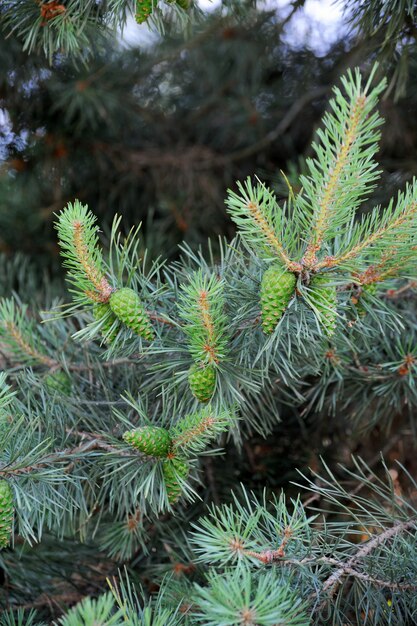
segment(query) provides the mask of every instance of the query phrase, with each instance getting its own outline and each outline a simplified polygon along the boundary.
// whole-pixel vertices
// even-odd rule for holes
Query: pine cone
[[[122,322],[136,333],[148,340],[152,340],[154,337],[152,326],[139,297],[134,290],[127,288],[122,288],[112,293],[109,303],[111,308],[114,313]]]
[[[261,283],[261,303],[262,323],[263,329],[266,334],[271,334],[282,316],[290,301],[295,291],[296,277],[293,273],[287,271],[279,266],[272,266],[267,269],[263,275]]]
[[[363,305],[363,300],[366,299],[367,294],[374,296],[376,293],[378,288],[376,283],[371,283],[362,286],[362,291],[357,302],[356,307],[357,312],[360,317],[365,317],[367,311]]]
[[[314,305],[321,315],[322,324],[326,335],[329,339],[333,335],[336,327],[337,311],[337,296],[336,287],[329,285],[329,278],[324,275],[316,276],[311,282],[311,299]]]
[[[136,11],[135,18],[137,23],[140,24],[144,22],[148,19],[151,14],[153,10],[153,5],[157,5],[157,0],[137,0],[136,5]]]
[[[44,384],[52,391],[56,391],[64,395],[70,396],[72,391],[72,382],[70,377],[64,370],[58,370],[45,376],[43,380]]]
[[[169,433],[165,428],[150,426],[145,426],[124,433],[123,438],[125,442],[147,455],[155,457],[166,457],[169,451],[171,443],[171,438]]]
[[[197,363],[192,365],[189,371],[188,377],[190,388],[194,396],[199,402],[204,403],[208,402],[213,395],[216,384],[216,371],[214,367]]]
[[[182,489],[181,484],[181,480],[186,480],[189,473],[189,467],[183,460],[176,458],[165,461],[163,465],[163,473],[169,504],[175,504],[181,495]]]
[[[101,332],[107,344],[108,343],[113,343],[116,338],[118,333],[116,330],[111,331],[111,327],[116,320],[116,316],[112,312],[107,318],[101,325]],[[110,306],[106,303],[96,303],[94,307],[93,312],[94,316],[97,321],[101,321],[106,315],[108,311],[111,311]]]
[[[13,495],[11,487],[6,480],[0,479],[0,549],[8,546],[9,544],[12,530],[14,506],[13,505]]]

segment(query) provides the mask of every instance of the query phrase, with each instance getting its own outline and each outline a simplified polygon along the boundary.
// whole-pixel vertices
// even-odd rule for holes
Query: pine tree
[[[342,408],[346,424],[338,420],[338,445],[348,436],[359,438],[375,424],[389,431],[393,416],[416,406],[415,307],[406,300],[397,303],[398,294],[412,292],[417,259],[417,184],[413,182],[384,208],[357,217],[356,212],[378,179],[376,157],[381,119],[375,107],[386,84],[349,70],[334,95],[296,193],[292,190],[283,206],[263,183],[249,179],[228,195],[227,208],[239,231],[236,240],[220,242],[218,252],[201,253],[183,245],[181,260],[149,262],[139,246],[140,228],[121,236],[119,216],[115,218],[107,251],[92,211],[78,201],[67,205],[56,216],[58,238],[72,301],[62,304],[53,299],[36,314],[14,294],[0,301],[1,345],[10,368],[0,379],[0,521],[3,525],[1,564],[8,576],[11,599],[0,624],[38,624],[51,617],[48,608],[28,614],[13,610],[47,593],[74,607],[55,617],[64,626],[95,623],[144,625],[217,624],[341,624],[410,623],[415,613],[417,569],[415,480],[405,468],[354,459],[350,466],[302,472],[293,488],[304,496],[277,496],[277,471],[261,497],[234,483],[235,462],[252,436],[265,438],[272,430],[288,437],[292,414],[315,416],[316,423],[304,422],[311,452],[318,424]],[[273,456],[251,449],[252,476],[265,473]],[[271,335],[265,336],[265,303],[272,304]],[[369,297],[367,316],[358,315],[356,298]],[[80,571],[87,584],[80,596],[70,581],[80,581]],[[199,506],[199,499],[208,501],[209,509]]]

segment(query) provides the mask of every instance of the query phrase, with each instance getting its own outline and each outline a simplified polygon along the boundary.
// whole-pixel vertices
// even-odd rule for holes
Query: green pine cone
[[[70,396],[72,391],[72,382],[70,377],[64,370],[58,370],[45,376],[43,380],[44,383],[51,391],[55,391],[67,396]]]
[[[197,363],[192,365],[189,371],[188,378],[191,391],[195,398],[202,403],[207,403],[213,395],[216,384],[216,371],[213,366],[200,364]]]
[[[0,478],[0,549],[8,546],[9,545],[12,529],[14,508],[13,501],[13,495],[11,487],[6,480]]]
[[[140,24],[146,21],[152,13],[154,6],[157,2],[157,0],[137,0],[136,5],[136,9],[135,18],[137,23]]]
[[[189,473],[189,467],[183,460],[176,458],[166,460],[163,465],[163,473],[169,504],[175,504],[182,494],[181,480],[186,480]]]
[[[328,285],[329,280],[327,276],[322,275],[313,278],[310,285],[311,289],[310,297],[314,305],[321,315],[321,320],[326,335],[329,339],[333,335],[336,327],[337,311],[337,294],[335,286]]]
[[[148,340],[152,340],[155,336],[149,319],[139,297],[135,291],[129,288],[122,288],[112,293],[109,303],[114,314],[127,326],[139,335]]]
[[[111,331],[111,327],[116,320],[116,316],[112,312],[107,318],[101,325],[101,333],[105,339],[106,343],[113,343],[116,338],[118,333],[116,330]],[[93,312],[94,316],[97,321],[101,321],[106,315],[108,311],[111,311],[110,306],[106,303],[96,303],[94,307]]]
[[[166,457],[170,449],[171,443],[171,438],[169,433],[165,428],[150,426],[144,426],[131,431],[128,431],[123,434],[123,438],[125,442],[147,455],[155,457]]]
[[[296,276],[279,266],[272,266],[267,269],[263,275],[261,283],[261,303],[262,323],[263,329],[266,334],[271,334],[282,316],[290,301],[294,293],[296,284]]]
[[[376,283],[371,283],[362,286],[362,291],[357,302],[356,307],[357,312],[359,316],[363,318],[367,313],[366,309],[363,305],[363,300],[366,299],[367,294],[374,296],[376,293],[378,288]]]

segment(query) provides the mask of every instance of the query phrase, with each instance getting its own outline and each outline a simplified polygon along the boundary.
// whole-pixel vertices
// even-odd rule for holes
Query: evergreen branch
[[[210,407],[206,407],[197,413],[186,416],[179,420],[177,424],[172,428],[170,432],[172,439],[172,448],[176,451],[197,453],[203,451],[209,441],[214,439],[218,435],[228,430],[233,424],[235,417],[227,411],[217,413]]]
[[[287,221],[283,211],[278,205],[273,194],[260,182],[254,187],[249,177],[245,184],[237,183],[240,195],[230,190],[226,202],[230,216],[236,224],[243,239],[258,253],[262,253],[268,257],[272,255],[277,258],[291,271],[300,270],[300,264],[292,261],[283,243],[284,233],[289,234]]]
[[[390,589],[394,591],[417,590],[417,584],[413,584],[397,582],[392,582],[374,577],[354,569],[346,564],[334,560],[333,564],[339,565],[340,569],[343,569],[346,574],[372,584],[372,585],[380,587],[384,589]],[[332,559],[321,558],[320,562],[332,564]]]
[[[92,56],[99,46],[103,48],[111,35],[125,27],[128,16],[135,4],[139,7],[144,5],[151,8],[144,13],[142,21],[149,21],[159,32],[163,32],[167,22],[174,20],[183,27],[199,12],[196,7],[190,15],[189,2],[178,0],[174,3],[170,0],[140,0],[136,3],[128,0],[109,0],[101,6],[89,0],[69,0],[62,2],[58,0],[8,0],[0,6],[0,26],[7,36],[14,32],[22,41],[23,50],[32,53],[39,52],[45,55],[51,65],[57,52],[74,59],[85,61]],[[165,9],[163,13],[160,9],[161,4]],[[158,11],[151,12],[158,5]]]
[[[224,300],[223,291],[224,283],[214,275],[207,277],[200,271],[192,276],[188,285],[183,285],[178,307],[181,318],[185,321],[184,331],[188,337],[190,353],[195,361],[213,364],[218,364],[225,357],[227,346],[226,327],[227,319],[224,312]]]
[[[381,254],[388,254],[393,258],[397,257],[401,260],[401,254],[406,254],[410,258],[414,257],[409,252],[415,249],[415,241],[417,234],[417,184],[415,180],[412,186],[408,187],[405,194],[400,194],[395,210],[392,203],[381,217],[378,209],[369,216],[365,216],[352,234],[353,245],[338,256],[326,258],[316,264],[315,270],[345,265],[354,259],[358,259],[363,253],[373,249],[381,248]],[[379,223],[378,227],[374,230],[374,226]],[[392,248],[390,253],[390,245]]]
[[[25,364],[42,365],[53,371],[64,367],[61,362],[49,356],[42,351],[42,343],[32,320],[28,319],[27,310],[27,305],[18,305],[14,299],[2,299],[0,303],[0,336],[8,350],[8,357],[13,356],[14,360],[23,360]],[[93,371],[100,367],[111,368],[123,364],[132,364],[137,362],[134,358],[121,357],[105,361],[101,361],[99,365],[95,363],[75,363],[65,360],[65,368],[69,371]]]
[[[77,258],[83,269],[87,278],[92,284],[100,296],[97,301],[104,302],[108,300],[111,289],[107,281],[102,274],[99,269],[95,267],[91,259],[91,250],[87,245],[85,241],[85,232],[83,223],[75,220],[73,224],[74,231],[73,238],[74,247],[76,252]],[[93,295],[91,299],[96,299]],[[89,291],[87,295],[91,295]]]
[[[401,591],[408,590],[417,590],[417,584],[413,584],[397,582],[393,582],[377,578],[363,572],[357,570],[340,560],[325,556],[318,557],[307,557],[299,560],[295,559],[280,559],[278,563],[282,566],[289,566],[303,567],[307,565],[324,564],[338,567],[339,570],[344,570],[344,574],[354,577],[382,588]],[[275,551],[265,551],[261,553],[247,554],[256,558],[259,556],[259,560],[263,563],[267,564],[279,559],[279,557],[269,555],[274,555]]]
[[[216,421],[212,415],[206,415],[196,423],[190,419],[190,424],[181,424],[182,427],[179,432],[175,432],[172,444],[174,447],[179,448],[186,447],[192,444],[195,440],[199,440],[203,436],[207,436],[207,433],[210,433]]]
[[[369,93],[369,86],[376,69],[376,65],[367,84],[363,88],[361,75],[357,69],[354,75],[350,72],[341,80],[346,93],[346,97],[335,87],[335,98],[331,102],[332,114],[327,114],[324,118],[325,129],[317,131],[321,144],[313,144],[316,154],[315,159],[306,161],[311,177],[301,176],[300,181],[304,192],[298,196],[296,205],[298,212],[306,216],[301,219],[310,232],[302,263],[308,269],[317,269],[317,254],[328,239],[337,235],[339,231],[351,222],[356,207],[377,177],[373,157],[376,152],[379,134],[376,129],[382,122],[376,113],[370,114],[385,84],[384,80]],[[365,174],[358,179],[358,169]]]
[[[80,438],[89,440],[89,444],[81,444],[76,448],[72,449],[74,451],[69,450],[69,454],[77,454],[77,448],[82,449],[82,446],[85,445],[87,450],[102,449],[108,452],[117,454],[126,457],[143,457],[144,455],[133,449],[128,451],[118,448],[104,441],[103,437],[96,433],[89,433],[84,431],[80,431],[72,428],[67,430],[67,434],[79,436]]]
[[[6,329],[9,334],[9,337],[21,351],[31,359],[35,361],[46,365],[49,367],[56,365],[56,362],[45,355],[39,352],[34,348],[30,344],[28,340],[26,340],[22,334],[20,329],[10,321],[4,324]]]
[[[412,280],[410,281],[409,281],[404,285],[397,289],[391,289],[386,292],[385,295],[388,298],[393,299],[401,297],[405,292],[413,290],[417,287],[417,281],[413,280]]]
[[[50,368],[54,367],[58,365],[56,361],[45,354],[40,347],[40,341],[33,327],[33,324],[26,318],[27,306],[24,305],[17,308],[15,300],[11,299],[3,299],[0,303],[0,335],[2,339],[12,353],[19,358],[23,358],[28,363],[45,365]]]
[[[15,396],[17,392],[13,390],[11,386],[6,383],[7,376],[6,372],[0,372],[0,410],[4,410],[12,403]]]
[[[24,467],[15,467],[11,465],[0,467],[0,475],[7,477],[12,476],[25,475],[34,473],[44,469],[48,469],[56,463],[61,463],[60,468],[63,473],[70,473],[74,466],[74,460],[66,465],[61,464],[75,457],[81,458],[86,454],[92,451],[101,449],[119,456],[127,457],[140,456],[132,453],[121,450],[109,444],[106,444],[103,440],[91,437],[89,441],[73,448],[67,448],[49,455],[44,458],[40,461],[32,465],[28,465]]]
[[[90,450],[94,442],[87,442],[89,443],[72,448],[68,448],[61,451],[52,453],[47,455],[32,465],[26,465],[22,466],[22,461],[18,461],[18,465],[8,464],[0,467],[0,474],[6,477],[10,476],[25,475],[37,472],[44,469],[48,469],[55,463],[67,461],[69,457],[81,455]],[[62,471],[65,472],[65,467],[61,467]]]
[[[304,264],[309,268],[315,262],[316,254],[322,245],[324,235],[329,226],[331,215],[339,189],[342,174],[347,164],[352,146],[358,137],[359,125],[362,116],[365,109],[366,101],[366,96],[361,94],[353,105],[347,124],[344,141],[339,147],[338,153],[335,156],[333,168],[326,183],[323,188],[321,197],[318,203],[318,208],[315,227],[307,247],[303,260]]]
[[[328,593],[328,599],[331,599],[336,591],[346,573],[362,558],[368,555],[382,544],[396,536],[398,533],[406,531],[416,526],[416,519],[396,523],[391,527],[378,534],[364,545],[348,560],[346,564],[342,565],[334,572],[329,576],[327,580],[323,582],[322,590]]]
[[[169,326],[172,327],[176,328],[176,323],[166,317],[163,316],[154,312],[146,311],[146,313],[150,319]]]
[[[200,310],[201,321],[206,332],[207,340],[207,351],[209,355],[209,360],[217,362],[218,360],[215,354],[214,339],[215,341],[215,329],[213,319],[210,310],[208,298],[208,292],[204,290],[200,291],[198,299],[198,306]]]
[[[105,303],[109,301],[113,289],[106,278],[103,268],[103,261],[97,233],[99,227],[95,224],[96,218],[88,208],[76,200],[74,204],[70,203],[58,216],[57,229],[61,253],[64,259],[64,266],[68,268],[68,280],[73,286],[73,291],[83,302],[88,301]]]

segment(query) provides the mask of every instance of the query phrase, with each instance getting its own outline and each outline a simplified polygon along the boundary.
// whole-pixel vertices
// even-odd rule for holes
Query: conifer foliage
[[[0,27],[8,36],[12,31],[17,34],[22,43],[23,50],[30,52],[43,52],[51,63],[57,50],[78,60],[88,58],[97,47],[108,39],[114,29],[123,29],[130,13],[134,13],[139,24],[150,21],[162,31],[164,24],[176,17],[183,20],[188,18],[190,2],[182,0],[109,0],[105,3],[93,3],[88,0],[8,0],[0,5]]]
[[[207,489],[202,469],[227,447],[241,449],[249,429],[263,435],[277,425],[280,402],[303,403],[306,410],[321,412],[327,399],[333,407],[340,401],[348,413],[349,399],[371,392],[375,404],[394,388],[399,404],[417,406],[412,376],[417,356],[394,333],[410,319],[378,295],[415,275],[417,256],[417,185],[414,181],[382,210],[378,208],[358,219],[355,212],[379,179],[375,157],[381,121],[375,107],[386,82],[375,85],[357,70],[346,75],[336,89],[297,195],[291,190],[283,207],[264,183],[248,180],[229,193],[226,203],[239,232],[235,241],[219,243],[219,252],[205,255],[183,246],[181,260],[168,265],[159,260],[150,263],[139,247],[139,228],[122,237],[116,216],[108,247],[102,246],[94,213],[77,201],[57,214],[57,232],[73,302],[53,304],[40,321],[30,318],[17,296],[0,302],[1,341],[10,363],[10,381],[0,378],[0,545],[47,546],[48,537],[78,541],[87,562],[90,546],[128,564],[127,572],[107,581],[111,591],[94,599],[85,599],[59,619],[62,626],[89,624],[258,626],[324,624],[407,624],[416,610],[417,550],[415,504],[394,487],[394,476],[385,467],[381,478],[359,460],[343,473],[357,486],[351,491],[326,466],[320,475],[302,477],[299,488],[312,491],[318,510],[312,516],[299,498],[257,496],[242,488],[227,504],[215,503],[199,520],[192,513]],[[150,599],[134,578],[137,560],[142,558],[158,583]],[[385,373],[374,376],[371,362],[382,327],[397,358],[382,344]],[[1,562],[19,590],[25,589],[19,569],[8,557],[13,548],[2,551]],[[342,384],[344,368],[355,371],[347,398]],[[155,541],[165,555],[159,563],[152,546]],[[13,610],[0,624],[14,623]],[[366,315],[357,308],[363,299]],[[361,420],[355,409],[351,419]],[[410,475],[411,491],[417,487]]]

